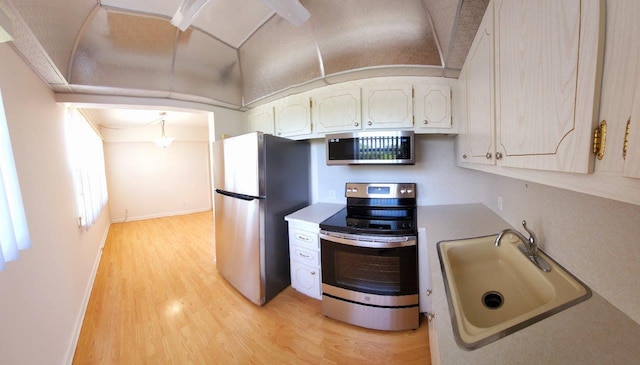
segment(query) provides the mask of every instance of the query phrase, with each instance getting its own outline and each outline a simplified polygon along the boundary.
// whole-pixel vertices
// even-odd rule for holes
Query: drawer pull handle
[[[307,259],[311,259],[311,255],[305,253],[300,251],[296,251],[298,255],[299,256]]]
[[[312,242],[312,241],[311,237],[305,235],[299,234],[297,234],[295,235],[296,239],[306,242]]]
[[[310,275],[314,275],[317,273],[314,271],[309,272],[312,274]]]

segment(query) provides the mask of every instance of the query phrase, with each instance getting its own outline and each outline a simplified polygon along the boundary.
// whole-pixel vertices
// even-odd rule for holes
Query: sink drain
[[[489,309],[496,309],[500,308],[503,304],[504,300],[503,296],[499,292],[493,291],[489,291],[482,296],[482,302],[485,307]]]

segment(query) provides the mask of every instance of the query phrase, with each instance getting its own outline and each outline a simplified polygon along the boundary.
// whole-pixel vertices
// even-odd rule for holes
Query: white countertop
[[[318,224],[325,220],[346,206],[343,204],[321,203],[315,203],[315,204],[308,206],[286,216],[285,219],[287,221],[297,220],[314,224]]]
[[[619,310],[594,291],[592,298],[487,345],[472,351],[463,350],[455,342],[436,244],[441,241],[496,234],[503,229],[512,227],[493,212],[482,204],[466,204],[464,205],[430,206],[418,207],[418,226],[426,229],[428,256],[433,288],[432,296],[435,316],[434,320],[436,327],[438,349],[431,349],[439,353],[441,364],[640,364],[640,325]]]

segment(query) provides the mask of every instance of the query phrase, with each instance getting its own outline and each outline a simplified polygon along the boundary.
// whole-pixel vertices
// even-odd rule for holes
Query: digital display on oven
[[[368,186],[367,189],[367,193],[370,194],[389,194],[390,192],[390,187],[388,186]]]

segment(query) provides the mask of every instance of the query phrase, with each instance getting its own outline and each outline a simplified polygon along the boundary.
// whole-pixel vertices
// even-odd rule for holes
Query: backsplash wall
[[[536,235],[544,251],[614,305],[640,324],[640,286],[638,280],[640,273],[640,206],[505,177],[486,173],[482,182],[481,201],[513,226],[523,232],[521,222],[523,218]],[[498,206],[498,196],[502,196],[503,206],[502,212]]]
[[[479,181],[485,180],[483,173],[476,171],[459,168],[455,166],[453,137],[441,135],[416,135],[416,165],[395,165],[387,166],[379,165],[327,166],[324,139],[311,140],[311,166],[312,198],[313,202],[345,203],[344,191],[346,182],[417,182],[418,205],[460,204],[480,202],[480,190]]]

